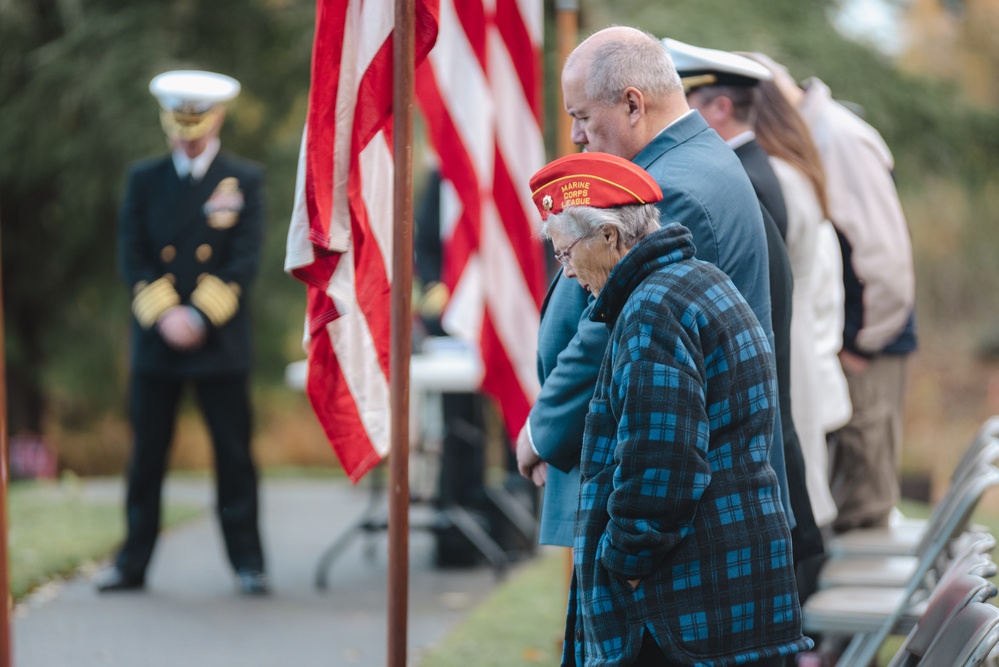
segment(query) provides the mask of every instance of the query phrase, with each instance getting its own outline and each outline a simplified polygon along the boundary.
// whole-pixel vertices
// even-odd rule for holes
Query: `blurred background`
[[[222,146],[266,165],[269,233],[252,303],[255,326],[255,452],[261,466],[339,467],[302,393],[284,386],[285,365],[300,358],[306,290],[282,270],[301,134],[307,103],[315,5],[311,0],[146,0],[0,0],[0,218],[8,412],[12,455],[25,458],[11,472],[118,474],[129,454],[130,436],[126,421],[129,295],[116,274],[115,227],[127,163],[165,150],[156,101],[148,92],[149,79],[163,71],[179,68],[207,69],[235,76],[243,85],[222,132]],[[580,38],[611,24],[630,25],[702,46],[764,52],[788,66],[795,78],[822,77],[838,99],[852,102],[883,135],[895,155],[897,181],[913,239],[917,270],[917,313],[921,346],[911,374],[903,468],[911,494],[926,495],[936,479],[941,490],[963,447],[986,416],[999,412],[999,260],[999,0],[769,0],[765,2],[616,0],[612,3],[580,0]],[[549,157],[555,157],[559,64],[555,53],[554,0],[546,0],[545,116]],[[190,409],[179,424],[173,466],[198,469],[210,465],[210,446],[199,417]],[[414,161],[417,197],[426,179],[420,145]]]

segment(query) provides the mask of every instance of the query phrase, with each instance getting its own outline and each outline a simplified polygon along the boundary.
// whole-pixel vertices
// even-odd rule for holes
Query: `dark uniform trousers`
[[[144,573],[152,554],[160,527],[161,492],[178,405],[186,384],[193,385],[198,403],[206,420],[212,438],[217,482],[217,508],[229,560],[235,569],[247,568],[263,571],[263,559],[258,527],[258,506],[256,474],[250,451],[251,419],[247,377],[243,375],[215,378],[182,379],[138,372],[133,374],[131,392],[131,418],[135,434],[135,447],[128,474],[128,493],[126,503],[128,537],[117,559],[117,565],[122,572],[139,575]]]

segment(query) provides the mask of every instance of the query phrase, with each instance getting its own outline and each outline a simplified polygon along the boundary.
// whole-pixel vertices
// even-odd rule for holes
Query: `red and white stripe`
[[[416,95],[440,163],[443,181],[441,234],[445,246],[442,279],[452,292],[442,321],[446,330],[479,346],[484,368],[483,390],[498,399],[509,434],[516,437],[539,390],[536,367],[536,342],[540,304],[546,287],[543,249],[537,234],[538,214],[530,198],[529,179],[545,162],[541,125],[541,42],[543,10],[542,0],[441,0],[439,39],[424,64],[416,70]]]
[[[301,149],[295,204],[289,229],[285,269],[308,285],[306,332],[309,368],[305,391],[348,476],[356,482],[389,452],[389,375],[390,315],[387,307],[391,295],[393,219],[392,196],[393,168],[391,132],[394,4],[392,0],[318,0],[309,108]],[[416,57],[418,63],[433,44],[436,27],[436,1],[416,4]]]

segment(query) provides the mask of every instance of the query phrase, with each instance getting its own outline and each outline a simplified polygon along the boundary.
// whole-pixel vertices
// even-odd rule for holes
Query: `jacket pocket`
[[[587,659],[593,659],[596,664],[619,664],[628,652],[628,648],[640,634],[645,621],[636,613],[636,594],[628,582],[605,568],[601,563],[600,554],[603,546],[598,546],[595,560],[588,567],[581,593],[583,623],[581,637],[584,641]]]

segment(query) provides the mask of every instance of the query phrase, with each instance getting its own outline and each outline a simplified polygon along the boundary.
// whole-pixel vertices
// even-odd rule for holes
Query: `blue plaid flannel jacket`
[[[812,643],[800,633],[800,611],[791,559],[790,534],[780,503],[776,476],[768,462],[777,403],[774,357],[758,320],[726,275],[714,266],[695,259],[690,231],[675,222],[642,240],[614,267],[590,317],[613,328],[587,417],[581,459],[582,479],[575,526],[574,573],[568,612],[564,663],[588,667],[630,664],[638,654],[644,632],[650,631],[668,658],[675,663],[705,666],[736,665],[807,649]],[[642,581],[633,591],[628,579]]]

